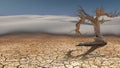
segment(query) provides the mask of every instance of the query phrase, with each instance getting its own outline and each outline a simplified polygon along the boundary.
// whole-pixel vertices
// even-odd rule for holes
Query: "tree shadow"
[[[90,53],[94,51],[99,48],[104,46],[108,44],[105,42],[84,42],[86,43],[81,43],[75,46],[79,47],[77,46],[83,46],[88,47],[88,46],[92,47],[83,54],[75,56],[75,57],[70,54],[75,51],[77,50],[71,50],[67,52],[66,56],[69,58],[72,57],[70,58],[75,58],[82,57],[79,59],[84,60],[89,58],[91,58],[86,56],[91,54]],[[103,56],[102,54],[101,56]],[[96,55],[96,57],[97,57],[97,56]],[[99,55],[99,57],[100,57],[100,56]]]

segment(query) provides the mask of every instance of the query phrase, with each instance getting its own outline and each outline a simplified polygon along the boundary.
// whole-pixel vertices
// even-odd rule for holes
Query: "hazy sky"
[[[107,12],[110,11],[108,12],[117,11],[115,10],[120,11],[120,0],[0,0],[0,15],[16,15],[31,14],[47,15],[70,15],[74,16],[77,15],[77,9],[79,8],[80,4],[88,13],[93,14],[94,14],[94,9],[97,8],[101,7],[102,5],[106,10]]]

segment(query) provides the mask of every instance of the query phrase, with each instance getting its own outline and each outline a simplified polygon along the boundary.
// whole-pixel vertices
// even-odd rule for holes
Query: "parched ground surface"
[[[93,41],[93,37],[84,37],[66,36],[60,36],[44,34],[21,34],[19,35],[10,35],[0,36],[0,68],[120,68],[120,37],[107,36],[105,37],[108,41],[108,44],[104,46],[97,49],[84,57],[80,56],[80,55],[85,53],[86,51],[90,49],[90,47],[81,46],[83,47],[77,46],[75,46],[81,42]]]

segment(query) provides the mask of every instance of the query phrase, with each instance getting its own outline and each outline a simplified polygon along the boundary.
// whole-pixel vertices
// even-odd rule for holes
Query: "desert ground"
[[[44,34],[36,33],[31,34],[25,33],[27,34],[15,34],[1,35],[0,38],[0,68],[119,68],[120,66],[120,37],[112,36],[105,36],[106,41],[107,39],[108,44],[104,46],[98,48],[94,51],[84,57],[81,55],[88,51],[91,47],[81,46],[75,46],[78,44],[82,42],[94,41],[93,40],[94,37],[85,37],[70,35],[60,35]]]

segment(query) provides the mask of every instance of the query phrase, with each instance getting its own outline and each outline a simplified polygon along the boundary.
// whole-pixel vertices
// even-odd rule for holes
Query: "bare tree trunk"
[[[94,42],[105,42],[106,44],[106,42],[102,34],[101,33],[100,29],[100,25],[98,21],[93,24],[94,25],[94,29],[95,35],[96,36],[94,40],[96,41]]]
[[[100,36],[100,24],[98,20],[98,17],[96,17],[92,23],[93,23],[94,28],[95,36]]]
[[[93,23],[95,36],[96,36],[94,40],[96,42],[100,42],[98,43],[104,42],[102,43],[107,43],[104,38],[102,34],[101,35],[100,26],[99,19],[98,21],[99,16],[96,16],[96,17],[92,23]]]
[[[94,24],[94,28],[95,36],[100,36],[100,24]]]

